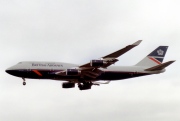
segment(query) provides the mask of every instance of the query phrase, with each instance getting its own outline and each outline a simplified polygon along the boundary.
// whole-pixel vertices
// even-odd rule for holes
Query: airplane
[[[174,62],[176,61],[174,60],[170,61],[163,63],[162,63],[166,53],[168,46],[160,46],[158,47],[139,62],[133,66],[112,66],[110,65],[115,64],[118,60],[117,58],[130,50],[140,44],[142,40],[138,40],[138,41],[119,50],[107,55],[102,57],[99,59],[94,59],[87,63],[82,65],[73,64],[61,62],[46,62],[30,61],[26,61],[20,62],[17,64],[5,70],[8,74],[15,76],[20,77],[23,79],[23,85],[26,85],[26,78],[35,79],[48,79],[60,81],[66,81],[62,83],[62,88],[74,88],[76,83],[78,86],[79,90],[86,90],[91,89],[92,85],[108,84],[111,81],[126,79],[143,76],[155,74],[159,74],[165,72],[165,68]],[[107,81],[103,83],[99,82],[102,81]]]

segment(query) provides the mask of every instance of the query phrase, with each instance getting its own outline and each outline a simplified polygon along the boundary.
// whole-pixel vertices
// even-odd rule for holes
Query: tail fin
[[[168,48],[168,46],[160,46],[157,48],[148,55],[142,60],[138,63],[137,62],[136,66],[141,66],[150,67],[155,66],[161,64],[162,64],[164,58],[167,50]]]

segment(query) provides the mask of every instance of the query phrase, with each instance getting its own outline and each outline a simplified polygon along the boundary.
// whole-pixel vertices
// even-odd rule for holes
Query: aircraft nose
[[[12,74],[12,70],[8,69],[6,69],[5,72],[9,74]]]
[[[7,74],[9,70],[6,69],[5,71]]]
[[[14,75],[12,74],[16,71],[11,67],[9,68],[8,68],[4,71],[7,73],[11,75]]]
[[[13,66],[12,66],[6,69],[5,72],[9,74],[14,76],[18,74],[19,74],[19,72],[17,66],[17,65]]]

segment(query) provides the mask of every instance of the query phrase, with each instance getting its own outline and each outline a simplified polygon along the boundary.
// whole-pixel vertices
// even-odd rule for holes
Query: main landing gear
[[[98,86],[100,85],[95,83],[89,82],[83,82],[78,84],[78,88],[81,90],[86,90],[91,89],[92,84],[93,85],[97,85]]]
[[[86,90],[91,89],[92,83],[90,82],[85,82],[87,83],[83,82],[85,83],[80,83],[78,84],[78,88],[81,90]]]
[[[26,83],[25,78],[21,78],[23,79],[23,84],[25,87]]]

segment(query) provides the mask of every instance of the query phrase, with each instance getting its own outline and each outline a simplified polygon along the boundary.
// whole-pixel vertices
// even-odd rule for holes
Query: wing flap
[[[89,74],[90,73],[85,73],[84,75],[93,79],[95,79],[97,76]]]
[[[90,71],[82,71],[82,75],[85,76],[89,77],[93,79],[97,78],[100,74],[101,76],[102,71],[98,69],[94,69]]]

